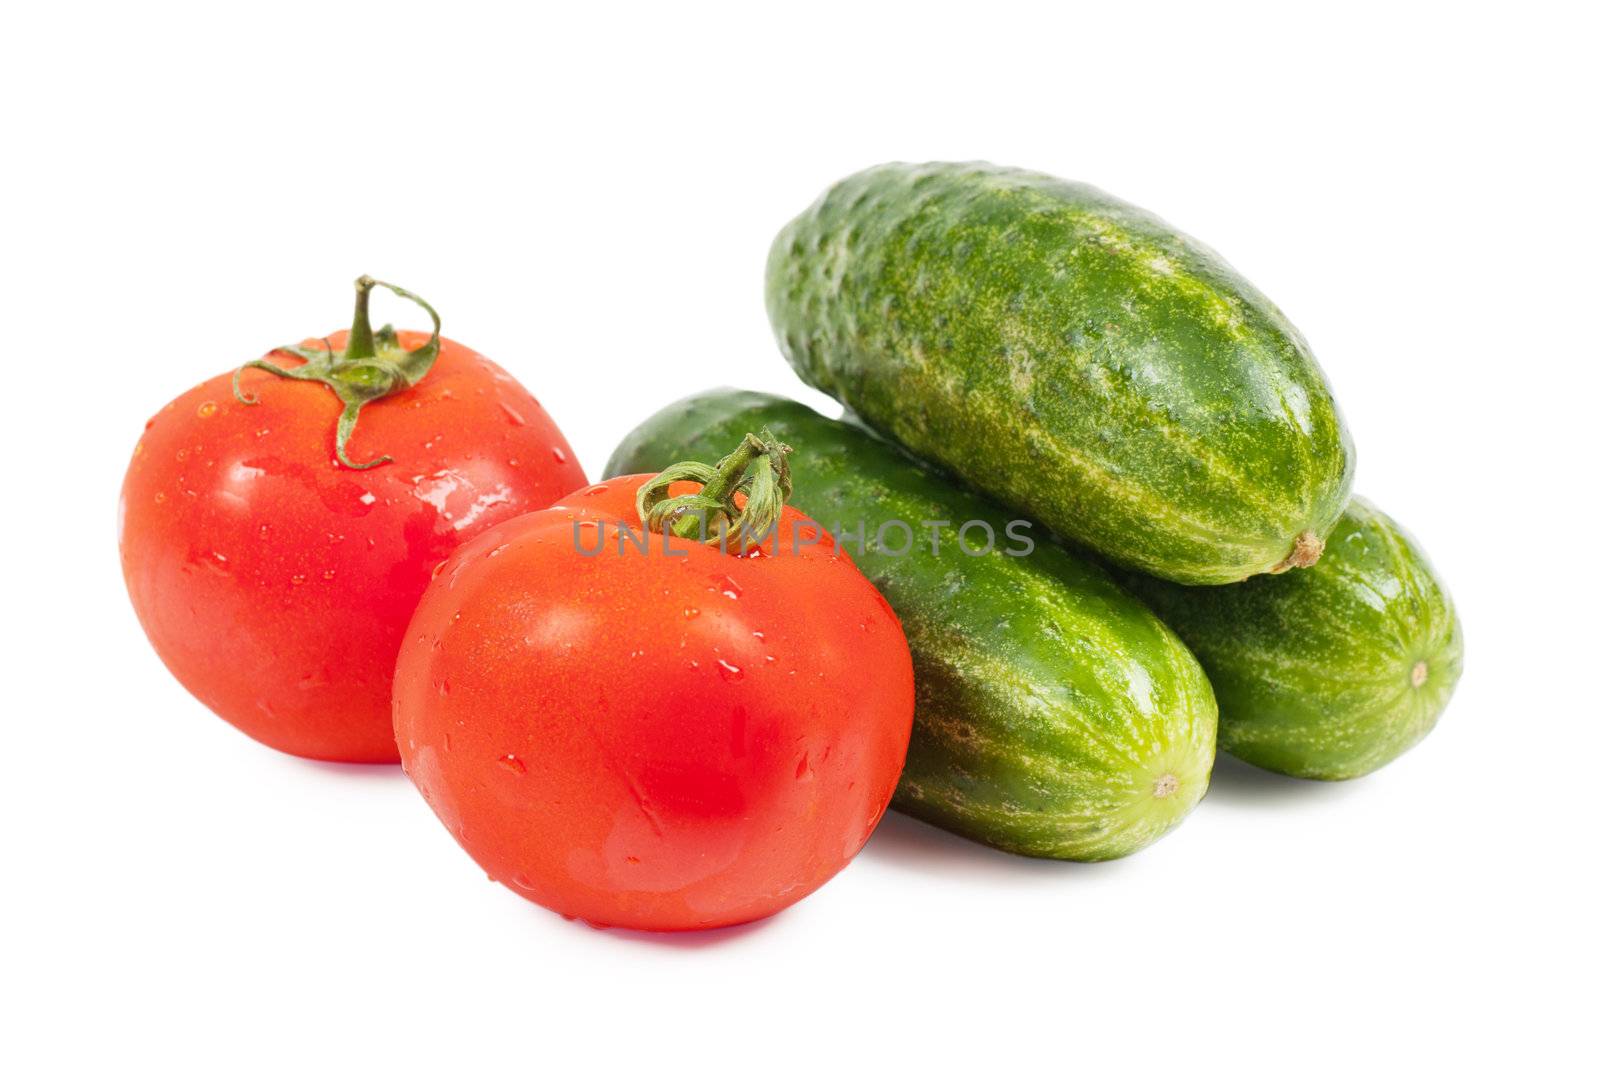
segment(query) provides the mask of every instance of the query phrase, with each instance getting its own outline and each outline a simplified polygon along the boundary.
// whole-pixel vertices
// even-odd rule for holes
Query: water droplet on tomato
[[[436,685],[436,690],[441,697],[448,697],[450,690],[450,686],[448,680],[442,680]]]
[[[204,419],[212,417],[218,411],[218,407],[215,402],[208,400],[199,405],[197,412],[198,417]]]
[[[683,614],[686,619],[691,619],[699,616],[701,612],[698,608],[691,606],[683,608]]]
[[[303,585],[307,579],[305,574],[296,574],[291,576],[290,580],[292,585],[297,586]]]
[[[519,412],[508,404],[502,401],[498,405],[513,426],[525,426],[527,422],[526,418]]]
[[[518,775],[526,774],[526,766],[518,757],[512,754],[508,754],[499,758],[498,762],[504,769]]]
[[[439,561],[432,570],[431,578],[436,579],[440,576],[448,563],[448,558]]]
[[[796,768],[795,777],[798,780],[808,780],[815,777],[810,769],[808,753],[803,753]]]
[[[743,677],[743,670],[725,660],[718,658],[718,671],[720,676],[726,681],[740,681]]]
[[[558,446],[554,446],[551,450],[552,455],[556,462],[563,464],[567,462],[568,458],[566,452]]]
[[[601,495],[609,491],[610,486],[603,484],[592,486],[585,490],[582,495],[591,497]]]
[[[737,600],[742,590],[742,589],[731,577],[725,575],[719,576],[717,588],[722,594],[730,599]]]
[[[368,491],[358,497],[358,501],[365,506],[370,507],[375,504],[377,498],[372,492]]]
[[[337,573],[332,569],[327,569],[322,572],[322,577],[324,581],[333,581]]]

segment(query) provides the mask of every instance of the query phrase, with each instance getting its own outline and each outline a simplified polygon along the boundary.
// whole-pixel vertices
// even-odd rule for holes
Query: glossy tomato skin
[[[124,575],[137,616],[163,662],[191,693],[244,733],[285,753],[326,760],[393,763],[398,757],[392,733],[391,678],[402,634],[434,568],[461,544],[503,519],[545,506],[586,482],[566,440],[535,399],[506,373],[469,349],[446,340],[431,372],[415,387],[370,403],[362,412],[349,449],[355,463],[388,453],[394,461],[361,472],[339,465],[334,459],[334,432],[341,405],[325,386],[246,371],[241,388],[260,402],[246,406],[233,396],[230,373],[211,379],[174,400],[149,421],[128,469],[120,502],[119,541]],[[427,334],[401,333],[407,348],[422,345]]]
[[[620,556],[612,531],[622,522],[636,529],[635,491],[647,478],[631,475],[590,486],[548,510],[503,523],[458,551],[435,578],[408,630],[395,675],[395,722],[405,769],[446,826],[489,875],[536,903],[591,923],[654,930],[709,928],[763,918],[805,896],[839,871],[860,849],[887,807],[905,758],[912,718],[912,667],[900,625],[886,601],[828,541],[790,553],[797,512],[785,508],[775,551],[738,557],[710,545],[673,540],[669,558],[656,539],[645,556],[630,544]],[[604,523],[605,551],[590,558],[574,548],[574,524],[586,550],[597,547],[597,523]]]

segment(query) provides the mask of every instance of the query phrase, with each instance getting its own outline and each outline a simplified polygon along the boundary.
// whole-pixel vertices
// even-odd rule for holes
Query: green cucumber
[[[1361,498],[1354,499],[1332,532],[1321,560],[1314,568],[1219,588],[1184,587],[1131,573],[1122,579],[1182,636],[1203,664],[1214,687],[1220,710],[1219,745],[1239,758],[1266,769],[1306,778],[1347,779],[1374,771],[1413,746],[1435,726],[1462,671],[1462,632],[1450,596],[1415,540],[1387,516]]]
[[[658,471],[679,460],[726,455],[748,431],[766,427],[791,447],[792,505],[825,527],[851,536],[843,547],[896,610],[911,648],[917,681],[916,716],[907,764],[893,805],[913,816],[998,848],[1026,855],[1096,861],[1127,855],[1176,826],[1206,792],[1215,749],[1216,709],[1208,681],[1192,655],[1166,626],[1097,567],[1034,529],[1032,551],[1024,553],[1027,523],[994,507],[858,427],[827,418],[798,403],[765,394],[721,390],[679,401],[651,417],[617,446],[606,475]],[[979,525],[968,527],[963,549],[956,544],[961,525],[987,523],[995,547]]]
[[[1354,453],[1330,391],[1305,341],[1277,308],[1214,253],[1154,216],[1088,186],[989,164],[934,164],[878,166],[840,181],[776,237],[767,265],[767,307],[783,352],[804,381],[838,398],[875,429],[997,499],[1122,565],[1188,584],[1223,584],[1313,563],[1350,495]]]

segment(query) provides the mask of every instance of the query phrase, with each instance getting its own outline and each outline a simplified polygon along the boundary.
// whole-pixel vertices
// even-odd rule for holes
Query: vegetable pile
[[[147,424],[124,481],[119,537],[125,578],[139,619],[165,665],[197,698],[251,737],[300,757],[402,764],[436,815],[489,876],[539,904],[594,924],[677,931],[757,920],[813,892],[859,852],[888,807],[1020,855],[1087,861],[1127,856],[1176,827],[1204,797],[1217,747],[1276,773],[1331,780],[1371,773],[1417,743],[1435,725],[1461,674],[1462,634],[1450,597],[1414,538],[1368,501],[1351,498],[1355,451],[1320,366],[1285,316],[1211,251],[1147,213],[1090,187],[989,164],[885,165],[840,181],[776,237],[767,267],[767,306],[780,347],[802,380],[845,403],[843,422],[781,397],[723,389],[672,403],[626,436],[593,486],[539,403],[502,369],[439,334],[439,316],[413,293],[362,277],[352,329],[274,351],[184,393]],[[379,286],[415,303],[432,318],[431,333],[370,328],[368,299]]]

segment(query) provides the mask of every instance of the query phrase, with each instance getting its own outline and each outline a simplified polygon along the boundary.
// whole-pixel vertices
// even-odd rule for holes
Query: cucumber
[[[1215,749],[1216,708],[1209,684],[1194,657],[1168,628],[1099,569],[1033,529],[1033,549],[1024,555],[1027,524],[983,501],[863,430],[822,416],[799,403],[760,393],[720,391],[681,400],[651,417],[617,446],[606,475],[658,471],[674,461],[726,455],[747,431],[766,427],[791,447],[792,505],[832,531],[849,535],[842,545],[896,611],[911,648],[917,683],[916,716],[905,770],[893,804],[909,814],[991,846],[1026,855],[1096,861],[1123,856],[1150,843],[1176,825],[1206,793]],[[994,541],[973,525],[959,548],[959,527],[986,522]]]
[[[768,257],[766,288],[768,313],[784,353],[804,381],[844,402],[870,426],[987,494],[1123,565],[1187,584],[1223,584],[1313,563],[1350,494],[1354,452],[1328,386],[1306,343],[1280,311],[1214,253],[1151,215],[1086,185],[990,164],[886,164],[843,179],[779,234]]]
[[[1321,779],[1345,779],[1367,774],[1412,747],[1433,728],[1451,696],[1462,669],[1462,632],[1451,598],[1419,546],[1398,524],[1362,498],[1355,498],[1332,532],[1321,560],[1314,568],[1221,588],[1183,587],[1132,573],[1121,577],[1181,635],[1199,658],[1213,684],[1220,709],[1219,746],[1252,764],[1288,775]]]

